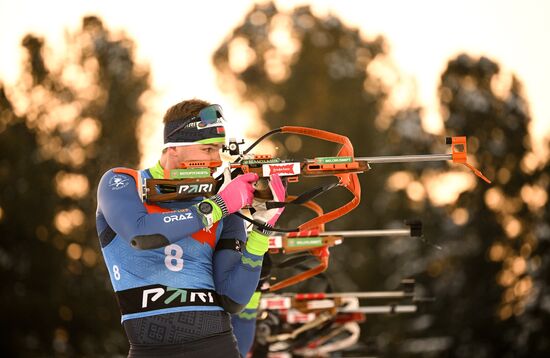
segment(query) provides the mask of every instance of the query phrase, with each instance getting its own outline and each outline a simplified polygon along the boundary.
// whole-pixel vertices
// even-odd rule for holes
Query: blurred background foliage
[[[2,286],[1,303],[3,332],[0,345],[5,356],[13,357],[58,356],[94,356],[126,352],[128,343],[121,329],[118,308],[110,287],[99,249],[95,227],[95,190],[102,172],[116,165],[136,167],[140,157],[136,127],[144,111],[139,98],[148,90],[150,83],[149,70],[135,65],[133,39],[113,36],[97,17],[83,18],[81,31],[67,35],[67,49],[59,64],[51,63],[45,53],[45,40],[35,35],[27,35],[21,42],[27,53],[24,72],[16,88],[7,89],[0,85],[0,270]]]
[[[334,291],[395,289],[403,277],[415,277],[421,294],[437,298],[415,315],[374,317],[362,326],[362,347],[383,357],[546,357],[550,351],[550,288],[550,205],[547,199],[550,182],[550,167],[533,153],[528,129],[530,114],[519,79],[500,76],[498,60],[461,54],[449,60],[437,89],[446,135],[468,135],[470,161],[494,181],[488,186],[463,167],[444,163],[373,165],[372,171],[361,175],[362,203],[353,213],[327,225],[327,229],[364,229],[401,227],[404,219],[419,218],[425,223],[425,239],[350,239],[331,250],[331,265],[327,274]],[[60,64],[45,55],[45,39],[30,34],[21,41],[27,55],[24,71],[16,88],[0,88],[0,263],[3,333],[0,344],[8,356],[125,356],[128,346],[120,325],[118,310],[102,260],[95,230],[95,189],[102,172],[113,166],[137,167],[140,159],[136,127],[144,112],[142,98],[150,89],[150,69],[136,63],[133,40],[125,35],[114,35],[97,17],[86,17],[79,32],[67,35],[67,48]],[[391,66],[387,41],[381,37],[370,39],[332,15],[316,16],[307,5],[281,12],[272,2],[254,6],[212,56],[221,89],[256,108],[269,129],[292,124],[342,133],[352,139],[356,156],[445,153],[444,137],[426,132],[421,125],[422,108],[415,106],[395,107],[391,99],[399,73]],[[284,157],[300,158],[334,154],[335,146],[294,136],[274,137],[274,145]],[[347,197],[331,192],[319,200],[326,208]],[[315,289],[313,282],[290,290]],[[312,183],[304,182],[292,189],[298,192]]]

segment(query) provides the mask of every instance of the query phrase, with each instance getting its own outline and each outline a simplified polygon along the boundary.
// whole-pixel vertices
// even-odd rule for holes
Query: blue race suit
[[[231,322],[233,329],[233,331],[237,341],[239,351],[242,357],[246,357],[252,346],[255,338],[256,326],[257,306],[251,305],[249,304],[243,311],[237,314],[233,314],[231,317]]]
[[[140,195],[142,181],[148,178],[162,178],[162,167],[158,164],[152,168],[138,172],[121,168],[111,169],[103,175],[98,188],[97,228],[103,254],[113,287],[118,299],[123,321],[131,319],[178,312],[195,311],[218,311],[225,310],[231,313],[239,312],[246,305],[256,288],[261,270],[262,256],[251,254],[245,248],[242,253],[235,250],[214,250],[221,239],[246,242],[246,231],[243,221],[234,215],[225,216],[207,231],[201,214],[197,211],[196,206],[200,199],[183,202],[174,202],[152,205],[142,202]],[[158,242],[164,242],[162,247],[145,250],[135,249],[135,240]]]

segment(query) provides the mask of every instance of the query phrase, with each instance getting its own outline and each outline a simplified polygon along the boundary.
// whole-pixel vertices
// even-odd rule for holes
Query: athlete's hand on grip
[[[254,200],[253,206],[256,210],[253,215],[253,219],[254,219],[267,224],[273,227],[280,216],[284,210],[284,208],[266,209],[265,205],[265,201]],[[281,179],[278,174],[274,174],[270,176],[269,184],[273,197],[273,201],[280,202],[284,202],[286,198],[286,189]]]
[[[244,207],[252,204],[254,189],[253,185],[259,178],[257,174],[253,173],[249,173],[237,176],[235,179],[231,180],[231,175],[229,169],[224,170],[224,184],[218,194],[224,202],[229,213],[233,213],[238,211]]]

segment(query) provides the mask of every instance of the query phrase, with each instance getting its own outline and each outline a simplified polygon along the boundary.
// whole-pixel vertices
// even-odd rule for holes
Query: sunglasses
[[[223,120],[224,122],[223,111],[220,105],[216,104],[212,104],[200,110],[197,116],[193,116],[184,120],[184,122],[169,133],[166,137],[167,138],[171,136],[185,127],[195,120],[200,119],[199,127],[204,127],[208,125],[214,124]]]

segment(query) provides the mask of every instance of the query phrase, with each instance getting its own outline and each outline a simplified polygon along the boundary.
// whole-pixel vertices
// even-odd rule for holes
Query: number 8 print
[[[165,259],[165,264],[168,269],[175,272],[183,270],[183,265],[184,261],[182,258],[183,254],[183,250],[178,244],[172,244],[165,247],[164,252],[166,256]]]
[[[119,281],[121,277],[119,267],[117,265],[113,265],[113,273],[115,280]]]

